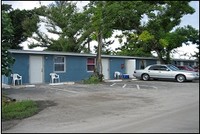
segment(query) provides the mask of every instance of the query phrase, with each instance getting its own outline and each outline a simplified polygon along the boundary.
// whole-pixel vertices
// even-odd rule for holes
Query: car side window
[[[159,66],[152,66],[148,69],[151,70],[159,70]]]
[[[167,67],[165,66],[160,66],[160,69],[159,70],[163,71],[167,71]]]

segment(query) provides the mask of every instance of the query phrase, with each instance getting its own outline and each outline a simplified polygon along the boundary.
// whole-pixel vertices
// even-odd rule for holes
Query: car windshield
[[[180,70],[180,69],[173,65],[167,65],[167,67],[171,69],[173,71],[175,71]]]
[[[187,66],[189,69],[194,70],[191,66]]]

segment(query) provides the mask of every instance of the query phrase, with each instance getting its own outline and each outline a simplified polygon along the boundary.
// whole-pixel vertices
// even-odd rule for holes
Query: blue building
[[[48,51],[44,51],[22,50],[9,50],[15,59],[15,63],[12,67],[12,73],[16,73],[20,74],[23,78],[23,84],[31,84],[50,83],[50,73],[55,72],[60,76],[60,82],[79,81],[89,78],[92,74],[94,70],[95,66],[96,59],[96,54],[87,54],[62,52]],[[114,79],[114,71],[118,71],[124,74],[128,74],[131,79],[133,73],[135,69],[141,69],[149,65],[159,63],[157,58],[151,57],[140,57],[122,56],[102,55],[102,62],[104,79]],[[13,78],[2,76],[2,82],[6,84],[11,84]],[[181,64],[182,61],[176,61]],[[190,63],[196,64],[194,61]]]

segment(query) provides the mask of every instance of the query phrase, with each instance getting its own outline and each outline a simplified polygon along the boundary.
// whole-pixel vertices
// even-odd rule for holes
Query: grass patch
[[[31,116],[37,113],[38,109],[37,103],[31,100],[25,100],[17,102],[17,101],[7,103],[6,104],[5,99],[3,96],[2,102],[3,100],[2,111],[2,118],[3,120],[20,119],[26,118]]]

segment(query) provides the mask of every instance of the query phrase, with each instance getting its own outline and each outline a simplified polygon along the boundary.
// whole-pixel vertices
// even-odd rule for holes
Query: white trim
[[[93,71],[88,70],[88,63],[88,59],[94,59],[94,67],[95,70],[96,64],[96,58],[94,57],[88,57],[86,61],[86,71],[89,72],[94,72],[94,70]],[[93,64],[89,64],[89,65],[93,65]]]
[[[58,73],[65,73],[66,71],[66,56],[55,55],[53,58],[53,72]],[[55,64],[64,64],[64,71],[55,71]],[[54,59],[55,61],[55,57],[64,57],[64,63],[55,63]]]

